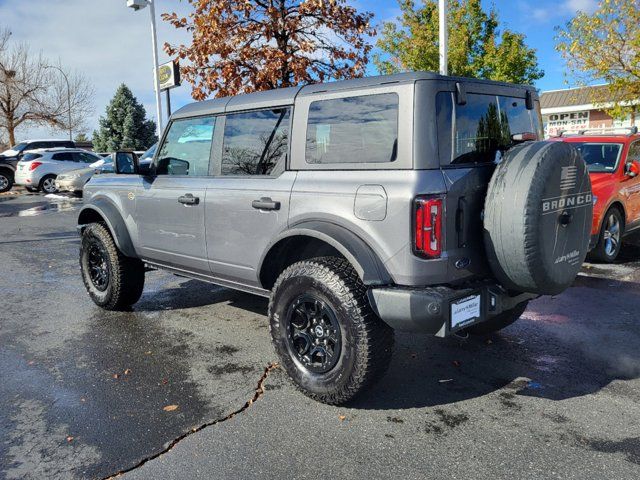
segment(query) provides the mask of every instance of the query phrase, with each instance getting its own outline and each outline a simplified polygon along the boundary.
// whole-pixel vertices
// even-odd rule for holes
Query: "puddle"
[[[7,212],[0,212],[0,218],[13,217],[27,217],[36,216],[44,214],[76,210],[81,205],[81,200],[79,199],[65,198],[65,200],[61,202],[50,202],[37,205],[26,209],[18,210],[14,210]]]

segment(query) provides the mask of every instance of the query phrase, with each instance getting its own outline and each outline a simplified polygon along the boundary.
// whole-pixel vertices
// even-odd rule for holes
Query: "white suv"
[[[24,186],[30,191],[36,191],[41,190],[47,193],[55,193],[57,189],[55,182],[57,175],[72,170],[78,169],[100,160],[100,156],[82,149],[58,148],[35,150],[25,154],[18,163],[15,174],[15,184]]]

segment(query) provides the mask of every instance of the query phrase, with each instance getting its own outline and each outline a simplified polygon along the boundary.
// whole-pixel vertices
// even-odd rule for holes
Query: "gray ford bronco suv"
[[[544,142],[537,93],[532,87],[423,73],[408,73],[268,91],[189,104],[173,114],[149,168],[138,165],[134,154],[116,153],[116,173],[94,176],[84,189],[85,203],[78,220],[81,237],[80,266],[85,287],[95,303],[108,310],[129,309],[142,295],[146,269],[152,267],[270,298],[268,312],[272,340],[284,368],[301,391],[319,401],[336,404],[348,401],[379,378],[390,362],[394,330],[421,332],[443,337],[453,334],[480,334],[503,329],[521,316],[530,298],[561,292],[571,284],[587,254],[592,212],[592,196],[588,172],[581,157],[568,143]]]

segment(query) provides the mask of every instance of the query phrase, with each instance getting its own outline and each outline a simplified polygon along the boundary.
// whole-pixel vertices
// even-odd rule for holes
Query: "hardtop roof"
[[[439,80],[445,82],[456,82],[468,84],[481,84],[530,90],[536,92],[535,87],[473,78],[450,76],[445,76],[432,72],[408,72],[389,75],[367,77],[313,84],[303,86],[284,88],[195,102],[185,106],[173,113],[172,118],[182,118],[203,115],[262,108],[271,106],[275,107],[293,104],[297,95],[301,96],[341,91],[359,88],[366,88],[389,84],[405,84],[414,83],[419,80]]]

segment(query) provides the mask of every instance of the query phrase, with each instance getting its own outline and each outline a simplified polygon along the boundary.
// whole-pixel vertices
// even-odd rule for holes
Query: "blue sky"
[[[95,87],[95,113],[87,122],[87,134],[96,128],[98,117],[103,114],[107,103],[120,83],[125,82],[145,106],[150,117],[155,117],[150,34],[148,9],[136,12],[126,8],[124,0],[0,0],[0,27],[10,27],[14,40],[27,42],[33,50],[40,51],[55,62],[59,61],[70,69],[84,73]],[[484,0],[485,9],[494,4],[504,27],[526,34],[528,45],[536,49],[540,66],[545,72],[545,77],[535,85],[542,90],[565,88],[564,64],[554,48],[554,27],[566,23],[578,10],[591,11],[596,7],[597,0],[538,0],[534,2],[522,0]],[[362,10],[373,11],[376,23],[395,19],[400,11],[396,0],[351,0],[351,4]],[[189,41],[186,36],[158,19],[159,42],[176,43]],[[156,0],[157,13],[175,10],[186,13],[187,3],[176,0]],[[174,109],[191,101],[188,84],[172,91],[172,105]],[[61,135],[43,128],[31,128],[19,132],[21,138],[40,136]],[[168,61],[168,57],[160,51],[160,62]],[[371,65],[370,74],[375,74],[375,68]]]

